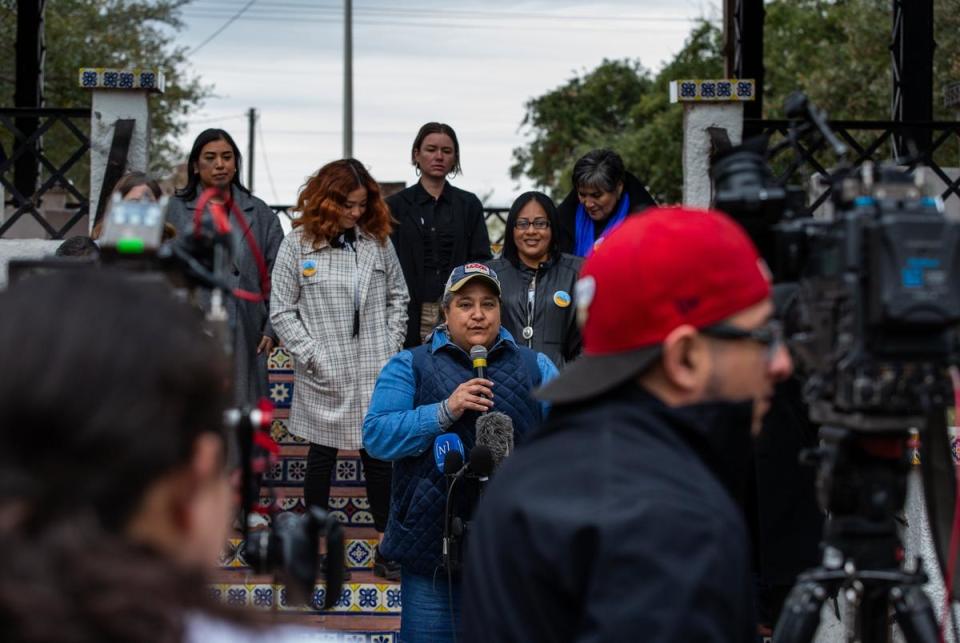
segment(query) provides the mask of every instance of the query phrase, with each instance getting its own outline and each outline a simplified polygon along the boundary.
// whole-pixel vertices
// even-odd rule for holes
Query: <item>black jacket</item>
[[[502,295],[501,323],[513,336],[517,343],[547,355],[559,368],[576,357],[581,351],[581,336],[577,327],[574,288],[582,262],[581,258],[566,254],[562,254],[546,262],[536,271],[522,264],[518,268],[505,258],[500,258],[487,263],[497,274],[501,283]],[[536,272],[535,300],[533,315],[533,335],[529,340],[524,337],[523,330],[528,324],[528,289]]]
[[[576,238],[576,212],[580,202],[575,188],[564,199],[558,207],[558,220],[557,231],[561,252],[573,254],[575,252]],[[624,182],[624,192],[630,197],[630,214],[635,214],[649,207],[657,205],[655,201],[638,178],[629,172],[626,172]]]
[[[462,603],[463,641],[547,641],[744,642],[756,639],[749,541],[742,513],[720,477],[743,468],[730,465],[730,455],[748,457],[750,409],[738,409],[734,424],[741,438],[723,446],[733,434],[713,429],[725,423],[716,421],[706,430],[709,406],[672,409],[631,382],[585,405],[556,407],[549,423],[507,459],[490,484],[470,527]]]
[[[474,194],[455,187],[447,183],[439,199],[434,200],[418,182],[398,193],[387,197],[386,201],[397,224],[391,237],[399,259],[410,294],[405,348],[413,347],[421,344],[419,333],[421,318],[421,307],[424,302],[422,287],[425,278],[424,271],[423,214],[428,208],[431,214],[442,212],[450,216],[451,226],[445,242],[449,244],[443,251],[445,265],[438,266],[438,274],[427,276],[434,283],[439,280],[440,290],[454,267],[473,261],[483,262],[490,259],[492,255],[481,202]]]

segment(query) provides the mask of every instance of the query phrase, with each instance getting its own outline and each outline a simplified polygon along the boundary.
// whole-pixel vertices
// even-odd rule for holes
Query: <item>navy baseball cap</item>
[[[444,290],[444,297],[451,292],[456,292],[462,288],[473,279],[482,279],[491,285],[494,289],[498,297],[501,296],[501,286],[496,272],[487,266],[481,263],[469,263],[457,267],[453,269],[446,283]]]

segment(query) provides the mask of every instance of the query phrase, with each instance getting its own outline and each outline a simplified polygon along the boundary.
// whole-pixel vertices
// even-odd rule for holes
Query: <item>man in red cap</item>
[[[538,394],[554,404],[550,421],[495,474],[471,526],[462,606],[466,641],[754,641],[756,637],[748,531],[737,503],[746,484],[751,436],[758,431],[777,383],[790,375],[792,364],[773,314],[768,271],[743,229],[722,213],[682,208],[660,208],[627,220],[600,245],[583,266],[575,297],[582,326],[584,353]]]

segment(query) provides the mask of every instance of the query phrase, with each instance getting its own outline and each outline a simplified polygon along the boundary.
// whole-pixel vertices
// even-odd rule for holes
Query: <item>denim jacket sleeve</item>
[[[541,387],[556,377],[559,372],[552,360],[543,353],[537,353],[537,363],[539,368],[541,379]],[[548,417],[550,408],[550,402],[540,401],[541,415],[541,419],[544,420]]]
[[[439,403],[424,405],[414,408],[415,384],[413,369],[413,357],[410,351],[404,350],[392,357],[382,370],[377,380],[363,425],[363,445],[369,454],[377,459],[392,461],[421,454],[431,446],[435,436],[443,432],[438,419]]]

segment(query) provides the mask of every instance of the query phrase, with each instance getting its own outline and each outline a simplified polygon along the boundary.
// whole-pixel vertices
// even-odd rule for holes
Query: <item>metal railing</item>
[[[952,121],[907,122],[838,120],[828,123],[834,132],[851,148],[850,161],[853,167],[859,167],[866,161],[877,163],[891,160],[894,139],[922,140],[929,136],[930,146],[916,158],[909,160],[905,165],[910,168],[920,165],[928,167],[944,184],[941,196],[945,203],[950,200],[960,201],[960,177],[951,178],[937,159],[946,153],[945,145],[952,140],[960,141],[960,122]],[[824,148],[823,140],[812,145],[799,143],[800,159],[782,170],[779,179],[785,179],[802,165],[811,168],[818,177],[826,178],[829,174],[826,166],[832,159]],[[790,126],[790,120],[761,120],[745,119],[744,124],[745,131],[762,132],[774,141],[779,137],[786,137]],[[827,201],[831,192],[830,184],[822,183],[823,191],[816,195],[807,209],[806,214],[811,214]],[[960,167],[960,150],[954,164]]]
[[[90,149],[89,127],[90,119],[90,108],[0,108],[0,182],[6,195],[0,215],[0,239],[22,218],[29,215],[51,239],[59,239],[89,212],[89,198],[77,185],[82,163]],[[74,202],[65,204],[72,211],[62,224],[49,219],[41,206],[45,195],[59,185]],[[33,155],[39,168],[37,184],[32,194],[20,192],[14,178],[14,171],[17,161]],[[28,135],[21,129],[25,121],[36,125]],[[50,158],[54,151],[61,160]],[[73,169],[77,175],[72,178],[68,175]],[[7,211],[9,205],[13,211]]]
[[[495,253],[502,247],[506,226],[506,218],[509,211],[509,207],[484,207],[484,217],[491,243]],[[269,205],[270,208],[279,215],[284,215],[291,221],[296,218],[293,214],[292,209],[296,206],[290,205]]]

